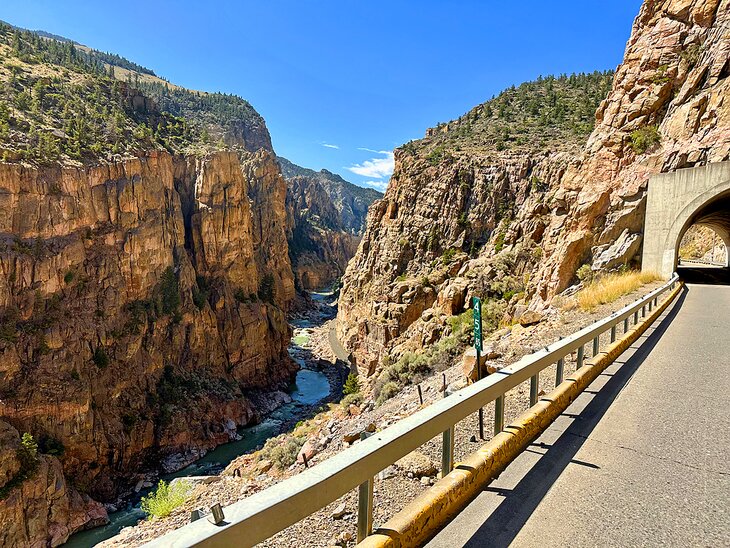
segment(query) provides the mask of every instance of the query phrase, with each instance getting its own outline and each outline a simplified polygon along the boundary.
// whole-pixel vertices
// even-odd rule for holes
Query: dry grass
[[[657,273],[653,272],[645,272],[632,271],[624,273],[609,274],[596,279],[579,292],[577,293],[576,298],[579,306],[582,310],[591,311],[601,304],[605,304],[613,302],[622,296],[634,291],[643,285],[661,279]]]

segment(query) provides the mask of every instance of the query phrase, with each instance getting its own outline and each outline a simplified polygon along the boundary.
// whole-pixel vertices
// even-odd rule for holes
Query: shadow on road
[[[572,423],[552,445],[536,441],[526,450],[543,455],[540,459],[512,490],[492,487],[487,487],[485,491],[497,492],[505,498],[479,528],[465,545],[472,548],[488,546],[503,547],[511,543],[554,483],[570,463],[596,468],[593,464],[575,460],[575,455],[624,387],[658,342],[683,305],[688,289],[684,288],[677,300],[631,347],[635,352],[627,358],[621,357],[614,363],[620,366],[580,414],[576,416]],[[608,375],[605,371],[602,376]]]

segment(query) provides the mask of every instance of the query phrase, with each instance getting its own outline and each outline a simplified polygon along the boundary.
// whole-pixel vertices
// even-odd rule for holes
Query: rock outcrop
[[[730,67],[730,6],[727,0],[646,0],[636,20],[622,65],[618,68],[607,96],[595,104],[595,125],[589,135],[581,130],[591,125],[577,114],[587,110],[597,88],[594,78],[580,77],[540,80],[511,89],[452,122],[430,129],[425,139],[405,145],[395,152],[396,167],[384,199],[371,208],[363,240],[345,275],[339,311],[339,338],[354,352],[362,373],[374,375],[384,360],[428,344],[442,333],[450,316],[466,309],[473,294],[487,299],[495,317],[527,323],[539,321],[553,297],[577,281],[576,272],[583,263],[603,270],[638,262],[648,177],[654,173],[728,159],[730,148],[729,83]]]
[[[286,387],[296,367],[285,352],[291,335],[285,314],[293,293],[293,277],[286,250],[284,183],[273,155],[264,150],[253,154],[216,153],[201,157],[178,157],[155,150],[141,157],[93,166],[42,168],[0,163],[0,232],[3,236],[0,264],[0,308],[3,312],[0,342],[0,417],[22,430],[63,445],[63,468],[83,491],[102,499],[112,498],[140,472],[167,461],[182,465],[235,435],[226,424],[246,425],[256,414],[245,393]]]
[[[287,181],[288,243],[297,287],[303,290],[321,289],[343,276],[347,263],[355,253],[364,228],[367,211],[372,202],[383,196],[376,190],[357,187],[325,169],[319,172],[299,167],[283,158],[278,158]]]
[[[0,545],[9,547],[40,546],[57,546],[65,542],[71,534],[83,529],[104,524],[109,520],[104,506],[81,494],[66,481],[58,458],[46,455],[40,455],[27,479],[19,478],[22,464],[18,454],[20,438],[16,429],[4,422],[0,422]]]

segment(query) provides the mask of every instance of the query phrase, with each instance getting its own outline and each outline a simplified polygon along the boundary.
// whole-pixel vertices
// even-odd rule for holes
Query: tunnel
[[[687,281],[697,283],[721,283],[730,284],[730,270],[727,259],[730,248],[730,162],[726,161],[699,167],[688,168],[654,176],[649,180],[642,261],[642,270],[654,271],[668,279],[675,271]],[[725,244],[726,251],[722,265],[679,263],[679,248],[683,237],[692,226],[705,226],[714,231]]]
[[[691,283],[717,283],[730,285],[730,270],[728,263],[728,250],[730,250],[730,191],[719,195],[699,209],[687,222],[686,228],[682,232],[677,243],[677,254],[678,263],[675,270],[685,281]],[[710,228],[724,244],[725,249],[721,261],[703,260],[699,262],[682,261],[679,257],[679,245],[687,231],[694,226],[702,226]]]

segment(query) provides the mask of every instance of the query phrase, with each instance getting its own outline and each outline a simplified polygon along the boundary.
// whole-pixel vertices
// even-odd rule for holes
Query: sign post
[[[482,342],[482,304],[480,298],[474,296],[472,301],[473,309],[473,323],[474,345],[476,356],[477,379],[481,380],[482,376],[481,363],[481,353],[483,349]],[[483,408],[480,407],[478,413],[479,431],[480,439],[484,440],[484,425]]]

